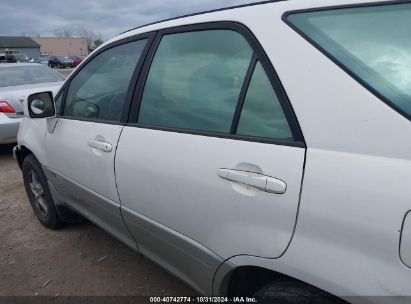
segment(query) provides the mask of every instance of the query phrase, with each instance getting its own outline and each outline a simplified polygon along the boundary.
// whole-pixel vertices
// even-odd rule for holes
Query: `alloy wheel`
[[[30,189],[34,197],[34,200],[35,206],[38,211],[42,217],[46,218],[48,214],[48,207],[45,198],[45,192],[43,187],[36,172],[32,169],[30,169],[27,173],[28,180]]]

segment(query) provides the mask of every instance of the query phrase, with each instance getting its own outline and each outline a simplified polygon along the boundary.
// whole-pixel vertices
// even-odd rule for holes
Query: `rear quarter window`
[[[289,12],[286,17],[286,22],[327,55],[336,62],[372,92],[409,119],[411,118],[411,2],[401,4],[390,4],[324,9],[315,11]]]

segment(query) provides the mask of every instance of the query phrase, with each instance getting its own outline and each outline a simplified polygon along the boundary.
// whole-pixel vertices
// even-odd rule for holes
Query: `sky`
[[[106,40],[124,31],[137,26],[164,19],[190,13],[253,2],[258,0],[119,0],[115,1],[110,0],[1,0],[0,36],[12,36],[29,35],[54,36],[55,32],[64,28],[76,29],[80,26],[101,34],[102,39]]]

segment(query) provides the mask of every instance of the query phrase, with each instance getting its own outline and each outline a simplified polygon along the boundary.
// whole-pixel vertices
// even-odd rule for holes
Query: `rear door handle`
[[[111,152],[112,150],[112,146],[111,144],[107,142],[94,139],[91,139],[87,141],[88,145],[89,146],[95,149],[105,152]]]
[[[250,186],[269,193],[281,194],[285,193],[287,186],[285,182],[279,179],[269,176],[257,173],[239,170],[227,169],[221,168],[223,169],[218,169],[218,176],[226,180],[236,182]]]

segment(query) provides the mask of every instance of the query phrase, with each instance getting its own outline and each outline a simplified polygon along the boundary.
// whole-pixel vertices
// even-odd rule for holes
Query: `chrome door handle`
[[[250,186],[269,193],[281,194],[285,193],[287,187],[285,182],[279,179],[261,174],[252,172],[221,168],[223,169],[218,169],[218,176],[226,180],[236,182]]]
[[[112,146],[111,144],[107,142],[94,139],[91,139],[87,141],[88,145],[89,146],[95,149],[105,152],[111,152],[112,150]]]
[[[287,186],[285,182],[279,179],[273,177],[267,176],[267,182],[265,191],[271,193],[278,194],[282,194],[286,192]]]
[[[259,174],[254,173],[245,171],[234,170],[228,169],[219,169],[218,172],[218,176],[222,178],[227,180],[236,182],[250,186],[254,187],[260,190],[265,191],[266,183],[266,176]]]

